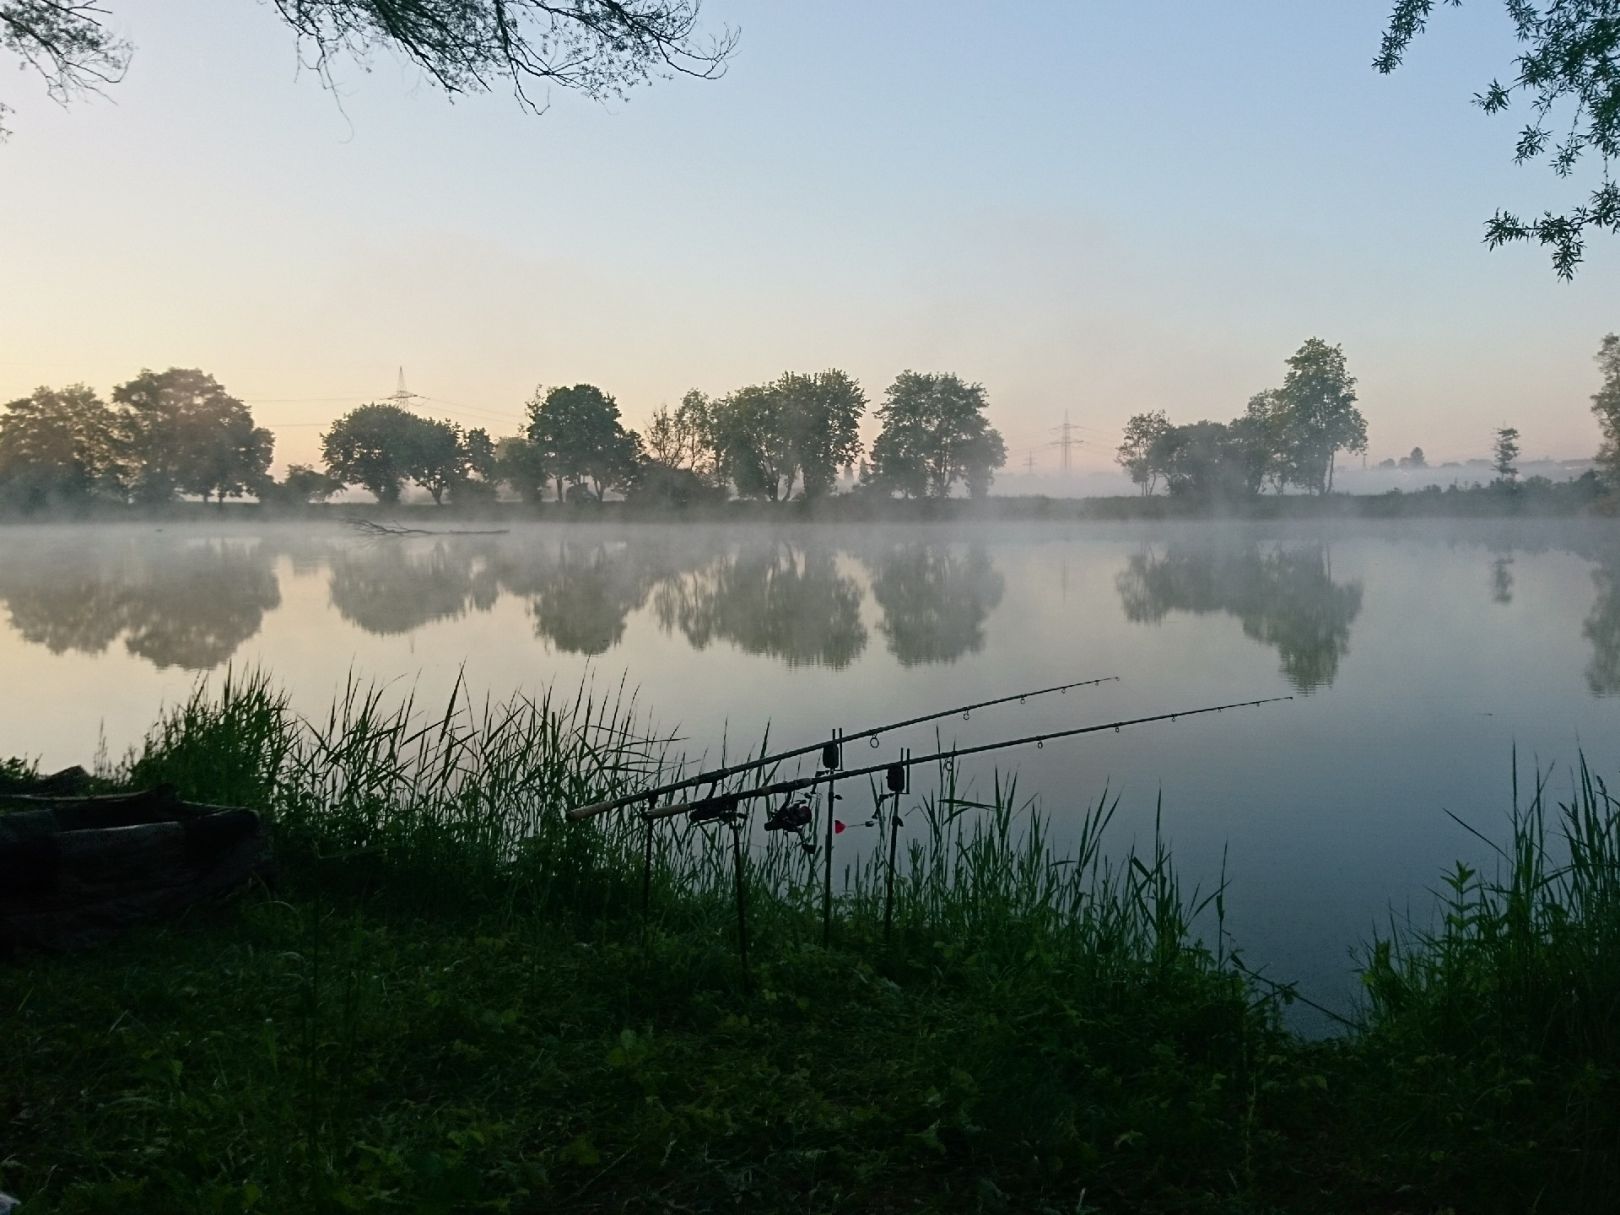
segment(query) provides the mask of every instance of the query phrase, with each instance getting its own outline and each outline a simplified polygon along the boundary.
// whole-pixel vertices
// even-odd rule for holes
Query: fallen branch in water
[[[508,534],[509,529],[470,530],[462,529],[435,530],[404,527],[381,523],[366,519],[350,520],[351,525],[367,535],[378,536],[433,535],[466,535],[479,536]]]

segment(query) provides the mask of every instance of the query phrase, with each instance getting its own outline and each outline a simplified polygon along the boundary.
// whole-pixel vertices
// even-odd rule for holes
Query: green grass
[[[176,707],[113,778],[141,785],[170,780],[193,799],[256,806],[272,818],[282,876],[276,888],[76,956],[18,958],[0,970],[0,1188],[26,1200],[24,1212],[616,1211],[1609,1211],[1620,1169],[1620,836],[1614,799],[1583,764],[1563,807],[1540,778],[1510,824],[1496,874],[1455,871],[1431,928],[1397,924],[1366,951],[1366,1006],[1356,1028],[1329,1042],[1304,1041],[1283,1028],[1276,991],[1252,983],[1221,927],[1224,889],[1184,890],[1162,840],[1137,856],[1108,849],[1109,797],[1086,812],[1075,852],[1054,856],[1043,820],[1009,781],[971,800],[948,771],[907,805],[893,939],[884,940],[882,859],[840,851],[834,941],[821,946],[820,871],[790,838],[756,836],[745,867],[752,965],[740,968],[729,833],[673,824],[657,833],[644,913],[641,829],[628,817],[567,824],[566,806],[644,787],[673,761],[623,690],[474,705],[463,691],[429,711],[353,685],[323,721],[299,720],[263,677],[237,677]]]

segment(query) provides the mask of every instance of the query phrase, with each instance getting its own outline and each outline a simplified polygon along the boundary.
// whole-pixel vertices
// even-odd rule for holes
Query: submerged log
[[[21,946],[60,950],[94,944],[138,922],[175,913],[193,904],[225,896],[274,875],[268,839],[260,816],[251,810],[182,802],[170,786],[94,797],[56,797],[33,794],[0,794],[0,950]]]

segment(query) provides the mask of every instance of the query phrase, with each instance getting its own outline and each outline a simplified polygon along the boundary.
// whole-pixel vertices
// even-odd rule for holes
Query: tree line
[[[1341,450],[1364,452],[1367,442],[1366,422],[1356,405],[1355,378],[1349,374],[1343,348],[1312,337],[1289,358],[1282,386],[1253,394],[1242,416],[1226,423],[1205,420],[1183,425],[1171,424],[1162,410],[1134,415],[1128,421],[1115,459],[1147,496],[1163,484],[1170,494],[1217,499],[1259,494],[1269,485],[1279,493],[1291,485],[1321,495],[1332,491],[1335,454]]]
[[[251,495],[268,502],[305,503],[324,500],[348,487],[363,488],[384,504],[398,502],[406,485],[420,486],[436,503],[493,501],[504,486],[526,501],[600,502],[610,493],[679,506],[732,496],[777,501],[820,498],[838,491],[841,477],[858,491],[884,496],[947,497],[961,487],[974,497],[985,497],[1007,454],[1001,435],[988,423],[986,389],[948,373],[902,372],[874,412],[881,430],[868,452],[859,435],[868,400],[860,384],[840,369],[791,374],[718,397],[690,390],[676,407],[661,406],[641,432],[625,427],[615,398],[591,383],[536,390],[519,433],[499,438],[385,403],[364,404],[339,417],[320,438],[322,467],[293,464],[280,482],[269,475],[275,438],[255,423],[247,406],[200,369],[143,373],[112,391],[110,404],[84,385],[42,389],[6,405],[0,420],[0,504],[28,510],[101,501],[157,505],[188,494],[214,500]]]
[[[1162,486],[1173,495],[1220,501],[1293,488],[1319,495],[1333,491],[1335,457],[1339,451],[1366,452],[1367,424],[1357,405],[1356,378],[1350,375],[1342,347],[1313,336],[1288,358],[1282,386],[1253,394],[1242,416],[1225,423],[1206,420],[1180,425],[1171,423],[1162,410],[1133,415],[1128,421],[1115,460],[1147,496]],[[1598,356],[1605,386],[1591,400],[1606,439],[1597,460],[1611,484],[1620,485],[1620,337],[1606,336]],[[1494,431],[1492,459],[1496,488],[1518,489],[1519,430],[1506,424]],[[1421,469],[1429,467],[1422,447],[1414,447],[1408,456],[1382,461],[1379,467]]]
[[[0,502],[23,508],[99,500],[154,504],[185,494],[218,499],[262,491],[268,484],[275,437],[256,425],[245,403],[229,395],[213,377],[195,369],[172,369],[164,372],[145,371],[112,390],[110,405],[82,383],[59,389],[41,387],[29,396],[8,403],[0,420]]]

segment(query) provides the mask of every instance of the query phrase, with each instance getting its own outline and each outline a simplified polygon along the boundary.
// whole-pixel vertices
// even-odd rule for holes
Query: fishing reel
[[[805,837],[804,831],[814,823],[815,809],[812,799],[795,799],[790,798],[765,818],[764,827],[765,832],[782,832],[792,834],[797,840],[802,851],[813,856],[817,849],[813,841]]]

